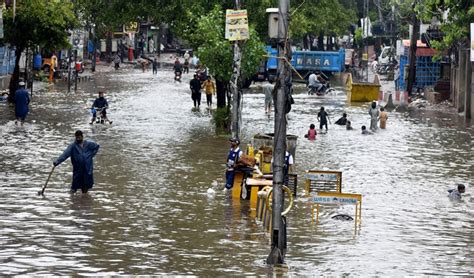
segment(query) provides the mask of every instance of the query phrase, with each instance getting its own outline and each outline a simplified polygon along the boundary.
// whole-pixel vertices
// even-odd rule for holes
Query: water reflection
[[[360,126],[368,123],[367,104],[347,106],[344,93],[339,89],[336,94],[325,97],[307,96],[298,87],[294,97],[296,102],[289,116],[288,133],[299,135],[296,168],[301,177],[307,168],[343,170],[343,191],[363,194],[361,232],[354,237],[353,222],[335,221],[329,218],[336,213],[351,213],[353,207],[325,208],[320,212],[320,224],[313,227],[307,198],[297,198],[295,209],[289,214],[287,268],[273,268],[265,265],[264,261],[269,252],[269,237],[248,213],[247,201],[233,203],[219,189],[212,199],[206,193],[207,189],[224,183],[224,163],[228,148],[227,138],[215,135],[207,110],[193,111],[188,84],[190,77],[185,75],[183,83],[173,83],[171,71],[160,71],[158,75],[136,71],[122,71],[102,75],[89,82],[81,83],[78,92],[65,93],[61,85],[35,93],[28,124],[21,128],[13,125],[11,108],[0,106],[1,189],[0,198],[0,273],[7,275],[97,275],[146,274],[215,276],[222,275],[311,275],[315,273],[378,275],[463,274],[473,273],[471,250],[473,217],[472,200],[469,185],[462,203],[452,203],[446,198],[447,190],[459,182],[472,180],[473,169],[472,154],[473,129],[464,127],[453,115],[436,112],[390,112],[387,128],[370,137],[360,136]],[[64,163],[54,172],[43,199],[35,195],[46,179],[53,162],[72,139],[75,129],[85,130],[85,137],[100,143],[101,148],[95,161],[95,185],[89,196],[69,195],[72,165]],[[264,96],[255,90],[244,95],[243,126],[242,138],[245,145],[258,132],[273,132],[273,117],[264,115]],[[311,123],[317,124],[316,114],[321,106],[325,106],[333,123],[345,111],[356,130],[349,131],[331,124],[327,134],[319,134],[313,143],[302,138]],[[106,90],[113,126],[89,126],[90,115],[87,108],[100,90]]]

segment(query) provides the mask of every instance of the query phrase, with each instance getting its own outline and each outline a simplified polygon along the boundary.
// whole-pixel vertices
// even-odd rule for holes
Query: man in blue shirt
[[[225,189],[223,190],[228,190],[232,188],[235,174],[235,167],[239,159],[243,152],[241,151],[239,147],[240,143],[239,139],[234,137],[234,138],[229,139],[231,146],[227,159],[226,168],[227,166],[226,173],[226,182]]]
[[[108,103],[104,96],[104,93],[100,91],[99,94],[99,98],[97,98],[94,102],[92,106],[93,116],[92,120],[91,120],[90,124],[92,124],[95,122],[97,115],[97,109],[100,112],[103,119],[109,122],[109,124],[112,124],[112,120],[111,122],[107,117],[107,113],[106,110],[108,107]]]
[[[14,96],[15,108],[15,113],[16,119],[15,123],[17,124],[18,121],[20,121],[22,126],[24,122],[29,111],[29,107],[28,106],[30,102],[30,100],[28,92],[25,88],[25,83],[22,81],[20,81],[18,90],[16,91]]]
[[[92,141],[88,140],[84,140],[82,131],[78,130],[75,133],[75,141],[70,144],[60,157],[59,157],[53,162],[54,168],[70,157],[73,168],[73,176],[71,189],[71,193],[75,193],[79,189],[81,189],[82,193],[87,193],[94,183],[93,178],[93,159],[99,149],[99,145]]]

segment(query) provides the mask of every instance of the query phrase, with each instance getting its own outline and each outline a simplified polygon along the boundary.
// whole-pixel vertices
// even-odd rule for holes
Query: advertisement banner
[[[226,12],[225,38],[231,41],[245,40],[249,39],[249,30],[248,23],[247,10],[231,10],[227,9]]]

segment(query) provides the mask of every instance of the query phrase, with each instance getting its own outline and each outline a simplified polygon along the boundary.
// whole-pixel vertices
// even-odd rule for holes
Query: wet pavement
[[[281,269],[264,265],[269,251],[269,235],[249,216],[247,201],[233,202],[221,190],[224,180],[224,164],[228,149],[227,136],[216,135],[207,110],[193,111],[188,82],[191,75],[186,75],[182,83],[173,83],[173,72],[162,67],[157,75],[128,67],[115,72],[106,68],[88,81],[80,83],[78,92],[68,93],[64,84],[49,85],[34,94],[30,115],[24,127],[16,127],[13,121],[13,108],[0,103],[0,187],[0,274],[5,275],[137,275],[144,274],[216,276],[227,275],[290,276],[315,275],[472,275],[474,214],[471,181],[473,177],[473,130],[458,115],[441,111],[411,110],[404,112],[390,112],[386,130],[380,130],[371,136],[361,136],[360,125],[369,125],[368,104],[347,105],[342,88],[326,97],[307,96],[298,87],[294,97],[296,102],[289,116],[288,133],[299,136],[296,157],[296,171],[301,176],[298,195],[302,195],[302,177],[306,169],[343,170],[343,191],[363,194],[362,225],[359,232],[354,233],[353,222],[335,221],[329,217],[338,213],[353,214],[352,206],[323,208],[319,226],[312,225],[308,199],[299,197],[289,215],[287,265]],[[71,141],[75,129],[83,129],[86,137],[99,143],[101,147],[95,161],[95,186],[89,195],[70,195],[71,166],[68,160],[56,168],[43,199],[35,194],[45,182],[54,160]],[[244,95],[242,147],[249,143],[253,134],[273,131],[273,115],[269,119],[264,113],[264,97],[256,86]],[[318,125],[316,116],[321,106],[325,107],[334,123],[345,111],[356,130],[349,131],[331,124],[327,134],[319,134],[313,143],[302,138],[311,123]],[[89,107],[99,90],[105,90],[110,104],[109,114],[113,126],[89,126]],[[451,202],[446,191],[459,182],[467,183],[467,191],[461,202]],[[218,192],[207,196],[206,190],[212,187]]]

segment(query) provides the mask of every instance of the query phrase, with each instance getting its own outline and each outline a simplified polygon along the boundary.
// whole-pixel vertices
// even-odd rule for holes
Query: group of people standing
[[[378,129],[378,122],[380,122],[380,128],[385,130],[388,117],[388,113],[384,109],[382,106],[379,110],[377,107],[376,101],[372,102],[368,112],[371,118],[370,123],[370,132],[364,124],[361,128],[363,135],[367,135],[372,134]],[[317,118],[319,122],[319,129],[323,130],[324,127],[327,132],[328,129],[328,121],[330,124],[330,119],[328,114],[324,107],[321,107],[318,113]],[[347,117],[347,113],[343,113],[342,117],[337,120],[335,124],[342,126],[346,126],[346,130],[353,130],[351,122]],[[316,128],[314,124],[311,124],[309,129],[305,137],[311,140],[315,140],[317,133]]]

